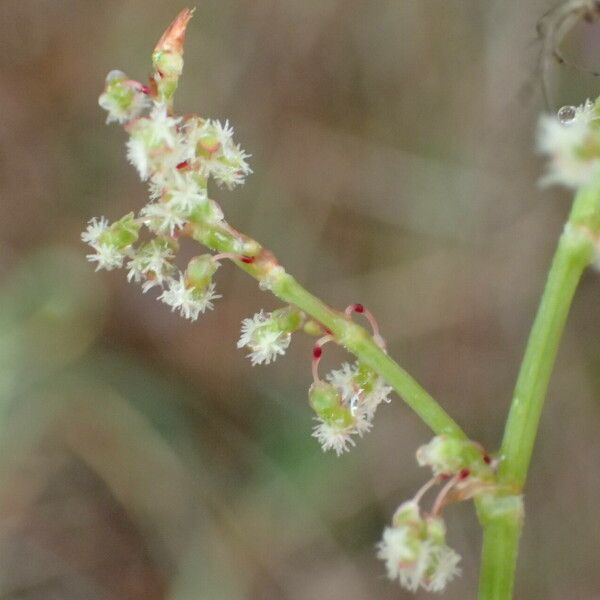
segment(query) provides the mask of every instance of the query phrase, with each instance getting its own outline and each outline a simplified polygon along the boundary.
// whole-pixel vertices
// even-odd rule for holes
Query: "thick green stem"
[[[282,270],[276,276],[270,277],[271,281],[268,288],[276,297],[299,308],[334,334],[337,341],[384,379],[429,427],[437,434],[449,434],[461,437],[466,437],[458,425],[430,395],[405,371],[378,346],[366,330],[353,322],[342,313],[333,309],[308,291],[293,277]],[[259,281],[269,277],[268,273],[277,263],[274,257],[253,240],[230,228],[208,227],[202,224],[195,224],[189,233],[195,239],[213,250],[231,252],[250,253],[256,260],[249,264],[242,261],[235,261],[236,265]]]
[[[519,511],[500,510],[511,499],[517,499],[525,483],[549,381],[572,300],[584,269],[591,261],[594,249],[592,238],[598,230],[600,210],[600,188],[596,186],[578,193],[570,216],[559,241],[539,308],[531,332],[519,374],[505,430],[501,453],[501,463],[498,476],[500,484],[507,494],[485,499],[478,506],[484,533],[480,587],[480,600],[511,600],[522,518]]]

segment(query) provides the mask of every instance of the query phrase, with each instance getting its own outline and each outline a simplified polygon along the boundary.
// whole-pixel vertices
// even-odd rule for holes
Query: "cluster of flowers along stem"
[[[228,260],[252,272],[262,290],[272,289],[286,274],[270,252],[229,225],[219,205],[209,197],[209,182],[231,189],[243,183],[250,171],[248,156],[233,140],[233,131],[229,124],[196,116],[179,117],[173,113],[173,99],[183,67],[183,42],[192,11],[186,9],[177,17],[158,42],[152,57],[153,72],[148,85],[130,78],[120,71],[111,71],[98,104],[108,112],[107,123],[119,122],[128,134],[127,157],[148,187],[149,202],[136,214],[130,213],[111,223],[104,217],[91,219],[81,237],[94,250],[87,258],[100,269],[126,268],[128,281],[140,284],[144,293],[156,287],[159,300],[193,322],[219,298],[213,279],[222,262]],[[447,546],[442,510],[448,503],[469,498],[489,490],[494,480],[494,461],[475,443],[442,435],[417,451],[418,463],[432,467],[434,477],[408,502],[399,507],[379,546],[379,557],[385,561],[389,576],[410,590],[425,589],[439,592],[458,572],[459,555]],[[371,429],[377,406],[390,400],[391,387],[369,366],[359,361],[343,364],[320,379],[319,366],[325,344],[339,341],[329,329],[292,304],[268,313],[261,311],[242,322],[238,347],[247,349],[252,365],[269,364],[285,353],[295,332],[302,331],[317,338],[312,351],[313,382],[309,390],[309,401],[317,422],[312,433],[325,451],[330,450],[340,455],[355,445],[356,439]],[[213,251],[193,257],[183,269],[176,264],[180,239],[191,237]],[[385,353],[385,342],[374,317],[362,304],[351,304],[343,315],[349,322],[354,314],[363,315],[372,327],[372,341]],[[423,512],[418,505],[429,488],[444,483],[430,513]]]
[[[260,244],[234,230],[226,221],[220,206],[208,196],[209,181],[230,188],[240,185],[251,171],[247,161],[249,157],[233,140],[233,129],[229,124],[192,115],[185,118],[173,115],[172,100],[183,66],[183,40],[191,11],[183,11],[161,38],[153,54],[154,72],[148,86],[131,79],[119,70],[110,72],[98,104],[108,112],[107,122],[121,123],[129,135],[127,156],[149,188],[149,202],[136,214],[130,213],[111,224],[105,217],[91,219],[81,238],[94,250],[87,258],[100,269],[126,268],[128,280],[140,284],[144,293],[154,288],[160,290],[157,298],[187,319],[195,320],[219,299],[213,278],[224,259],[247,264],[259,263]],[[316,369],[323,344],[335,338],[292,305],[267,313],[261,311],[242,322],[238,348],[248,348],[252,365],[269,364],[285,353],[295,332],[301,329],[321,337],[315,346],[313,362],[314,382],[308,394],[318,422],[313,432],[324,450],[333,450],[339,455],[355,444],[353,436],[361,436],[370,429],[376,406],[389,399],[390,387],[368,367],[359,363],[346,363],[320,381]],[[175,264],[181,236],[191,236],[211,247],[220,246],[221,252],[202,254],[191,259],[183,270]],[[261,257],[264,273],[259,285],[268,289],[272,280],[284,271],[271,259],[266,261]],[[374,338],[381,347],[385,346],[374,317],[360,304],[348,306],[346,314],[349,319],[353,312],[364,314],[373,327]]]
[[[384,530],[383,538],[378,547],[378,555],[385,563],[389,578],[398,580],[403,587],[414,592],[420,588],[435,592],[443,590],[448,582],[460,573],[460,556],[446,544],[446,526],[442,514],[443,509],[450,503],[469,499],[495,489],[495,460],[477,443],[448,436],[439,436],[417,450],[417,460],[420,465],[431,467],[434,476],[425,483],[412,499],[401,504],[393,516],[392,525]],[[420,504],[426,493],[437,485],[442,486],[429,512],[422,511]]]

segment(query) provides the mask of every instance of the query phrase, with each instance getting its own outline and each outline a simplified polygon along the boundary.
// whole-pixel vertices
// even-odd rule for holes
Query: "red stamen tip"
[[[462,480],[463,480],[469,477],[471,473],[470,469],[464,468],[466,469],[462,469],[459,474],[459,479]]]
[[[182,170],[188,167],[189,165],[189,161],[187,160],[185,160],[176,165],[176,169],[178,170]]]
[[[483,455],[483,460],[485,464],[491,464],[492,460],[489,454],[488,455],[487,453]]]
[[[359,303],[355,304],[354,303],[353,308],[354,312],[359,313],[364,313],[364,309],[365,310],[363,305]]]
[[[151,90],[149,86],[145,85],[141,85],[140,89],[143,94],[147,95],[151,95]]]
[[[439,479],[442,481],[447,481],[450,479],[450,475],[444,473],[439,475]]]
[[[319,359],[322,355],[322,348],[319,346],[315,346],[313,349],[313,358],[315,359]]]
[[[243,256],[240,258],[241,262],[242,262],[246,264],[251,264],[255,262],[255,257],[245,256]]]

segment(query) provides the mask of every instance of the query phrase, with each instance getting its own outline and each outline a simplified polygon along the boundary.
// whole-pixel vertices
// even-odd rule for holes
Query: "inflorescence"
[[[110,72],[98,104],[108,112],[107,123],[120,123],[128,134],[127,157],[148,187],[148,202],[137,214],[129,213],[111,224],[105,217],[91,219],[80,238],[93,249],[87,258],[100,270],[126,269],[128,281],[140,284],[144,293],[157,288],[157,299],[192,322],[212,307],[218,297],[213,277],[226,259],[249,271],[258,279],[261,290],[273,290],[287,275],[272,254],[228,224],[219,205],[209,197],[209,182],[231,189],[242,184],[251,172],[247,153],[233,141],[233,128],[226,122],[192,116],[176,116],[173,111],[173,99],[183,67],[183,42],[192,11],[184,9],[159,40],[152,56],[153,73],[147,86],[118,71]],[[448,503],[467,499],[490,490],[494,484],[494,461],[475,443],[441,435],[417,452],[418,463],[433,468],[433,478],[409,501],[399,507],[378,548],[378,556],[385,561],[388,575],[410,590],[440,591],[459,571],[460,556],[446,545],[446,528],[441,512]],[[308,397],[317,422],[312,433],[324,451],[330,450],[339,455],[349,450],[371,428],[378,405],[389,402],[392,388],[371,368],[360,361],[343,364],[320,379],[319,366],[325,344],[340,341],[324,326],[291,304],[267,313],[262,310],[242,322],[238,348],[245,348],[253,365],[268,365],[287,352],[294,332],[302,331],[318,338],[312,349],[312,382]],[[570,183],[595,174],[600,168],[600,150],[587,168],[573,167],[571,157],[600,147],[591,143],[590,130],[595,127],[595,109],[588,104],[573,111],[573,124],[543,121],[539,147],[553,156],[549,180]],[[179,241],[183,236],[195,239],[212,251],[193,257],[182,270],[177,264]],[[374,317],[362,304],[352,304],[339,316],[350,321],[354,313],[363,315],[372,327],[372,341],[385,352],[385,342]],[[444,484],[429,514],[419,508],[420,499],[431,487]]]

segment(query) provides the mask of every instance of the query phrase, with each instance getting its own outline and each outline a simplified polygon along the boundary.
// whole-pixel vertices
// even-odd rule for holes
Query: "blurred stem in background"
[[[594,237],[600,229],[600,184],[581,189],[577,194],[571,213],[560,238],[521,366],[503,439],[498,481],[510,492],[505,496],[483,498],[478,505],[480,517],[484,530],[480,587],[480,600],[508,600],[512,597],[519,540],[522,528],[523,514],[522,502],[519,495],[525,483],[549,381],[570,307],[583,272],[594,257]]]

